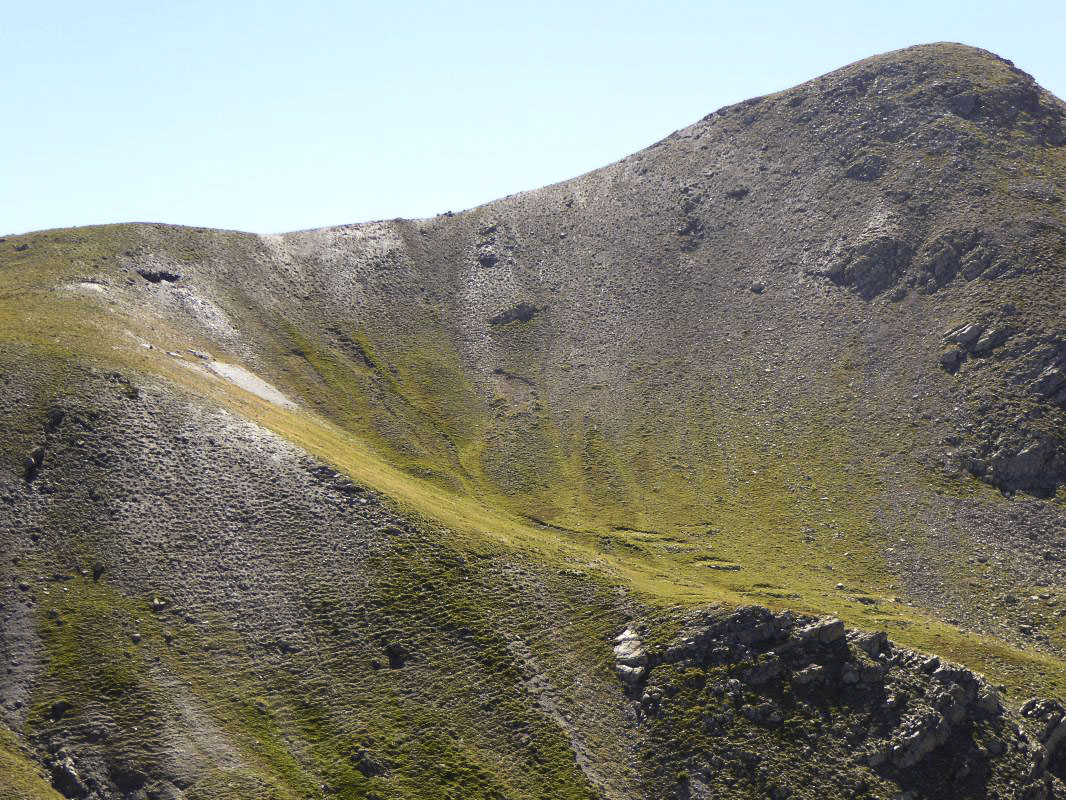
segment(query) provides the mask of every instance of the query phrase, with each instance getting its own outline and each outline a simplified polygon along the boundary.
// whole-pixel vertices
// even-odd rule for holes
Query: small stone
[[[385,652],[391,669],[399,669],[404,667],[411,654],[406,647],[398,642],[391,642],[385,648]]]
[[[634,666],[634,667],[618,664],[616,667],[616,672],[624,683],[632,685],[640,682],[646,674],[646,669],[642,666]]]
[[[978,695],[977,702],[978,708],[987,713],[996,713],[1000,710],[1001,706],[997,693],[993,690],[985,689]]]
[[[641,666],[647,662],[647,656],[639,640],[627,640],[616,645],[614,650],[616,662],[628,666]]]
[[[82,781],[77,771],[72,757],[61,750],[58,755],[58,759],[51,769],[52,784],[62,795],[69,797],[82,797],[88,795],[88,790]]]
[[[940,364],[942,368],[949,372],[955,372],[961,364],[965,358],[965,354],[960,348],[952,348],[943,352],[940,357]]]
[[[981,336],[973,346],[974,353],[985,353],[1003,344],[1010,335],[1010,331],[1005,329],[991,329]]]
[[[978,324],[968,324],[948,333],[946,338],[950,341],[954,342],[965,348],[978,341],[985,330],[985,326]]]
[[[824,666],[815,664],[793,674],[792,679],[793,683],[799,685],[806,685],[824,680],[827,670]]]
[[[904,706],[907,701],[907,697],[905,693],[891,693],[886,699],[883,705],[890,710],[896,710]]]

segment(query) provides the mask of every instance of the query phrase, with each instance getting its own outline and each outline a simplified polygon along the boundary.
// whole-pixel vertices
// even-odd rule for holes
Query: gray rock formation
[[[750,606],[731,611],[714,609],[685,616],[680,633],[669,642],[640,652],[643,666],[639,681],[628,669],[634,649],[616,650],[618,668],[628,695],[634,699],[649,739],[644,762],[668,784],[670,774],[684,775],[683,785],[699,785],[704,797],[727,796],[730,791],[791,797],[838,796],[844,786],[886,797],[954,797],[1046,798],[1066,796],[1062,768],[1066,758],[1066,712],[1058,702],[1032,700],[1017,713],[1007,710],[1000,690],[964,667],[894,646],[883,633],[848,631],[839,619],[811,617]]]

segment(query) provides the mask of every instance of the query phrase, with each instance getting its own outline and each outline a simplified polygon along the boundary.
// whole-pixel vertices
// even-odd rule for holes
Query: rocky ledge
[[[654,626],[629,625],[614,641],[616,668],[651,744],[643,754],[650,780],[670,783],[677,797],[754,797],[789,798],[829,796],[903,798],[1066,798],[1060,778],[1066,757],[1066,710],[1055,701],[1031,700],[1015,712],[1006,707],[1003,688],[956,664],[894,646],[884,633],[849,631],[839,619],[804,616],[752,606],[730,611],[709,609],[683,617],[679,634],[657,643]]]

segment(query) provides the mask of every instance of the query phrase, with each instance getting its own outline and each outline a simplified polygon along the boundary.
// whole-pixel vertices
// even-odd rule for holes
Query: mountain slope
[[[48,764],[52,784],[68,795],[151,792],[158,796],[659,796],[704,791],[632,761],[658,732],[615,675],[611,639],[633,624],[667,641],[678,623],[666,607],[753,603],[839,618],[982,671],[1015,693],[1064,694],[1061,483],[1066,475],[1066,332],[1060,308],[1066,249],[1066,107],[1005,60],[962,45],[929,45],[877,56],[787,91],[724,109],[625,160],[572,180],[456,214],[268,236],[157,225],[122,225],[29,234],[0,241],[3,470],[5,720],[15,737],[0,757]],[[658,743],[670,770],[689,730]],[[978,796],[991,785],[958,783],[959,796]],[[730,790],[765,797],[766,781]]]

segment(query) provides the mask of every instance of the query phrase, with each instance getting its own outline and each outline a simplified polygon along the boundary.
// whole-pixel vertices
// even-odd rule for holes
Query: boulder
[[[803,642],[819,642],[823,644],[829,644],[842,638],[845,634],[845,627],[843,622],[836,618],[824,618],[796,631],[796,637]]]
[[[948,333],[946,339],[959,345],[963,348],[967,349],[977,342],[985,331],[985,326],[975,323],[971,323],[956,329]]]
[[[960,348],[955,347],[942,352],[939,361],[942,368],[951,373],[956,372],[966,358],[965,352]]]

